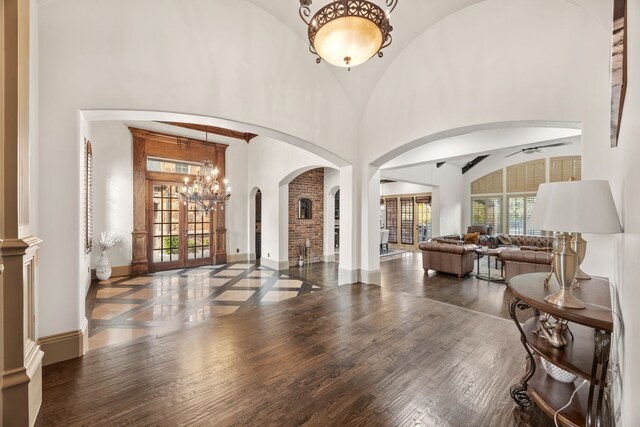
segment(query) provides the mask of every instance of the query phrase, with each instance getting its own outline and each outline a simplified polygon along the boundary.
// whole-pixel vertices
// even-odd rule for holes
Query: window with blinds
[[[567,181],[572,178],[579,181],[581,178],[581,156],[567,156],[563,157],[555,157],[550,159],[550,182],[554,182]]]
[[[386,207],[386,225],[389,232],[389,243],[398,243],[397,228],[397,199],[393,198],[385,199]]]
[[[476,180],[471,183],[471,194],[503,193],[503,169],[500,169],[482,177]]]
[[[92,147],[90,141],[85,141],[85,198],[85,252],[90,254],[93,244],[92,240],[93,234],[93,176],[93,160]]]
[[[508,234],[528,235],[539,236],[543,234],[540,230],[533,230],[528,228],[527,224],[532,212],[536,197],[535,195],[525,195],[521,196],[508,196]]]
[[[414,235],[413,231],[414,225],[414,205],[413,198],[401,198],[401,244],[408,244],[412,245],[414,242]]]
[[[546,159],[540,159],[532,161],[518,164],[507,167],[507,192],[511,193],[518,192],[534,192],[538,190],[539,185],[545,182],[546,170]]]
[[[502,197],[488,197],[486,198],[472,198],[472,225],[491,225],[494,233],[502,233]]]

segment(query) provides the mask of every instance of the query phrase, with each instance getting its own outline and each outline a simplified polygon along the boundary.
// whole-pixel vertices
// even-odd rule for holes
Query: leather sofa
[[[475,251],[477,246],[472,244],[460,245],[432,242],[421,242],[418,247],[422,250],[423,264],[424,271],[432,270],[456,275],[460,277],[473,271],[476,257]]]
[[[555,242],[555,237],[522,235],[498,234],[490,237],[496,247],[516,247],[522,250],[541,251],[551,251]]]
[[[505,282],[507,285],[512,277],[522,274],[536,272],[551,272],[552,254],[549,252],[514,249],[505,249],[500,252],[499,256],[504,266],[504,272]]]

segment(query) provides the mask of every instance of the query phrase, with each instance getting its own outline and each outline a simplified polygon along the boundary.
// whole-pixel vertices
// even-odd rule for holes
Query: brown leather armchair
[[[505,283],[508,284],[511,278],[518,275],[534,272],[551,272],[552,254],[547,252],[515,249],[505,249],[500,252],[499,256],[502,260],[504,267]]]
[[[422,250],[423,262],[423,267],[426,273],[429,269],[441,272],[455,274],[460,277],[473,271],[476,255],[475,251],[478,246],[471,244],[463,245],[429,242],[421,242],[418,247]]]
[[[467,233],[473,233],[478,232],[481,236],[484,235],[491,235],[493,231],[491,225],[469,225],[467,229]]]

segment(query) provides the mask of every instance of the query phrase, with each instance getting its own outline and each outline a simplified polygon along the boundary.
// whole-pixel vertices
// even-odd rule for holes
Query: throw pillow
[[[464,243],[467,244],[479,244],[479,239],[480,233],[478,232],[474,233],[465,234],[464,237]]]
[[[507,245],[509,246],[513,244],[510,236],[506,234],[499,234],[498,237],[498,239],[502,245]]]

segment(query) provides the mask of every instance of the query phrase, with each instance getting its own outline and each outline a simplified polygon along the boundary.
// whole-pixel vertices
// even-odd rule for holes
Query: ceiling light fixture
[[[212,161],[205,158],[202,163],[192,184],[187,176],[184,179],[184,184],[180,192],[184,199],[184,204],[190,203],[194,203],[197,209],[202,210],[205,214],[209,214],[211,210],[217,210],[217,206],[221,204],[221,210],[224,210],[224,204],[231,198],[231,189],[228,185],[228,180],[225,178],[222,186],[218,180],[219,174],[219,169],[215,167]],[[209,145],[207,134],[205,132],[205,147]]]
[[[391,12],[395,9],[398,0],[385,0],[387,11],[374,3],[364,0],[333,0],[328,4],[320,9],[311,17],[310,6],[313,0],[300,0],[299,15],[308,26],[309,50],[318,57],[315,62],[320,63],[323,59],[330,64],[341,67],[350,68],[362,64],[375,55],[383,56],[382,50],[390,45],[392,41],[391,33],[393,29],[389,20]]]

